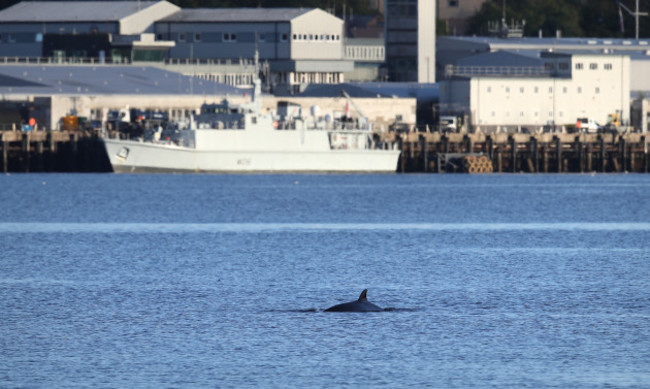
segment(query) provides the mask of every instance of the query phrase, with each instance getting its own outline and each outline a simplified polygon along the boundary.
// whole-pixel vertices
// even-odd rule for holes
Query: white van
[[[597,133],[600,126],[593,119],[589,118],[578,118],[576,123],[576,127],[579,131],[589,133]]]
[[[457,117],[455,116],[440,116],[439,121],[439,128],[441,132],[455,132],[458,130],[458,126]]]

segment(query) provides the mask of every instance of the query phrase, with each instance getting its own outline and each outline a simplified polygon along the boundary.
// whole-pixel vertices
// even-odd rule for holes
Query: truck
[[[439,130],[442,132],[458,132],[460,127],[459,124],[458,117],[449,115],[443,115],[445,116],[440,116],[439,121]]]

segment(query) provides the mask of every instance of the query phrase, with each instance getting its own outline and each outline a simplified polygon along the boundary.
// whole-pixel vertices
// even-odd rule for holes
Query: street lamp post
[[[636,0],[636,7],[635,12],[632,11],[627,7],[620,1],[618,1],[619,6],[622,8],[631,15],[635,17],[635,37],[638,41],[639,37],[639,16],[646,16],[649,14],[646,12],[639,12],[639,0]]]

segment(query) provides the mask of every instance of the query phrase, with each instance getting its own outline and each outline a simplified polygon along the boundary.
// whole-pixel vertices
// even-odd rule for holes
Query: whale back
[[[333,306],[325,310],[325,312],[376,312],[383,311],[383,309],[376,305],[368,301],[367,296],[367,289],[364,289],[359,296],[358,300]]]

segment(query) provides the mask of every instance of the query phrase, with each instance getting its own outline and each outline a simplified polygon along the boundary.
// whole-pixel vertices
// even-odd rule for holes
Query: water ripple
[[[0,233],[133,233],[195,233],[210,232],[215,233],[222,232],[245,233],[302,231],[409,231],[499,232],[504,231],[588,231],[605,232],[628,231],[645,232],[650,231],[650,223],[48,223],[29,222],[25,223],[0,223]]]

